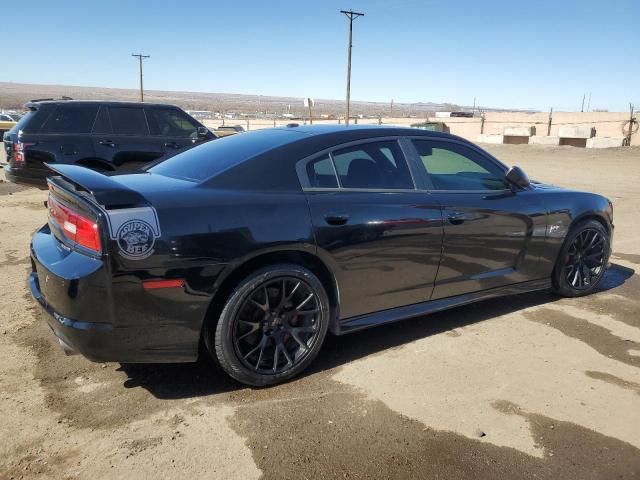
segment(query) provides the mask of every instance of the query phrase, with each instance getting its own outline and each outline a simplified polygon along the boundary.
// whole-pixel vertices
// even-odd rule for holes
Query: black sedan
[[[607,267],[613,229],[611,203],[602,196],[531,182],[519,167],[508,168],[491,155],[463,139],[448,134],[405,128],[354,126],[298,126],[245,133],[204,144],[134,174],[102,174],[76,165],[51,166],[59,175],[49,179],[49,222],[32,236],[31,293],[46,310],[49,324],[66,352],[78,352],[94,361],[143,362],[194,362],[200,354],[211,355],[229,375],[243,383],[256,386],[273,384],[289,379],[304,370],[316,356],[328,331],[340,334],[498,296],[551,288],[563,296],[581,296],[596,289]]]

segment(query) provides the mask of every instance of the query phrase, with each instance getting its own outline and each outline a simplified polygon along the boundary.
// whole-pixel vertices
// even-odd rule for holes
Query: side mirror
[[[197,126],[197,134],[199,137],[203,137],[207,136],[209,132],[208,128],[207,128],[203,126],[199,126],[198,128]]]
[[[527,188],[530,184],[530,180],[526,174],[521,168],[517,166],[512,166],[508,171],[505,178],[511,184],[520,188]]]

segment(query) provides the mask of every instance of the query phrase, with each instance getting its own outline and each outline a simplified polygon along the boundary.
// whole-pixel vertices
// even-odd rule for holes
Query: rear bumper
[[[111,274],[102,260],[84,255],[64,247],[51,232],[49,226],[45,225],[33,235],[31,246],[32,271],[28,277],[31,294],[44,311],[47,323],[65,350],[79,353],[91,361],[131,363],[167,363],[196,361],[198,354],[201,320],[203,313],[192,306],[185,308],[185,292],[145,291],[133,277],[125,278],[115,287]],[[189,311],[196,316],[190,321]],[[119,293],[112,293],[119,288],[123,290]],[[207,299],[197,295],[194,299]],[[171,295],[177,296],[173,301]]]
[[[4,170],[6,179],[14,183],[15,183],[46,188],[47,186],[46,180],[47,176],[46,172],[40,171],[33,171],[30,169],[19,169],[13,168],[9,165],[5,165]]]
[[[33,235],[31,245],[32,271],[29,276],[29,286],[32,295],[45,312],[47,323],[58,339],[70,349],[94,361],[105,361],[113,358],[113,344],[116,334],[111,318],[109,296],[107,285],[108,277],[104,263],[99,259],[86,256],[63,246],[52,234],[49,226],[45,225]]]
[[[79,353],[93,361],[106,361],[110,359],[110,349],[105,347],[105,339],[113,335],[113,328],[111,324],[77,321],[61,315],[48,304],[41,292],[37,272],[31,272],[29,279],[29,284],[32,295],[45,312],[48,325],[59,340],[63,349],[67,353]]]
[[[175,350],[171,347],[174,343],[172,334],[168,331],[160,341],[166,345],[160,345],[152,340],[153,336],[147,330],[125,325],[115,326],[109,323],[79,320],[63,315],[47,301],[40,286],[40,275],[49,276],[49,282],[61,281],[59,278],[54,278],[40,265],[29,277],[29,284],[32,296],[42,308],[45,314],[47,323],[59,341],[62,349],[67,355],[77,353],[94,362],[147,363],[171,363],[195,361],[197,357],[197,348]],[[98,312],[106,310],[100,305],[92,305],[93,309]],[[197,335],[195,338],[197,347]]]

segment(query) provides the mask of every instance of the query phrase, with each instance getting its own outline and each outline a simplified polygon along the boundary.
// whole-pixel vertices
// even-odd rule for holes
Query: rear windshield
[[[30,118],[34,116],[36,111],[30,110],[24,115],[20,119],[14,127],[12,127],[11,132],[18,132],[21,130],[25,130],[25,125],[29,122]]]
[[[235,135],[214,140],[174,156],[150,168],[150,172],[167,176],[196,181],[202,181],[215,176],[257,155],[304,137],[303,133],[282,129],[265,129]]]

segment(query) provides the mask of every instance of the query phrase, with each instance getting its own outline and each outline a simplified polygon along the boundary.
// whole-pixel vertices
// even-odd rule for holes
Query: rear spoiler
[[[90,194],[96,203],[107,208],[119,208],[130,207],[149,204],[145,197],[139,193],[122,184],[111,177],[85,167],[74,165],[58,165],[46,164],[46,166],[61,176],[66,182],[71,184],[77,190],[84,191]]]

